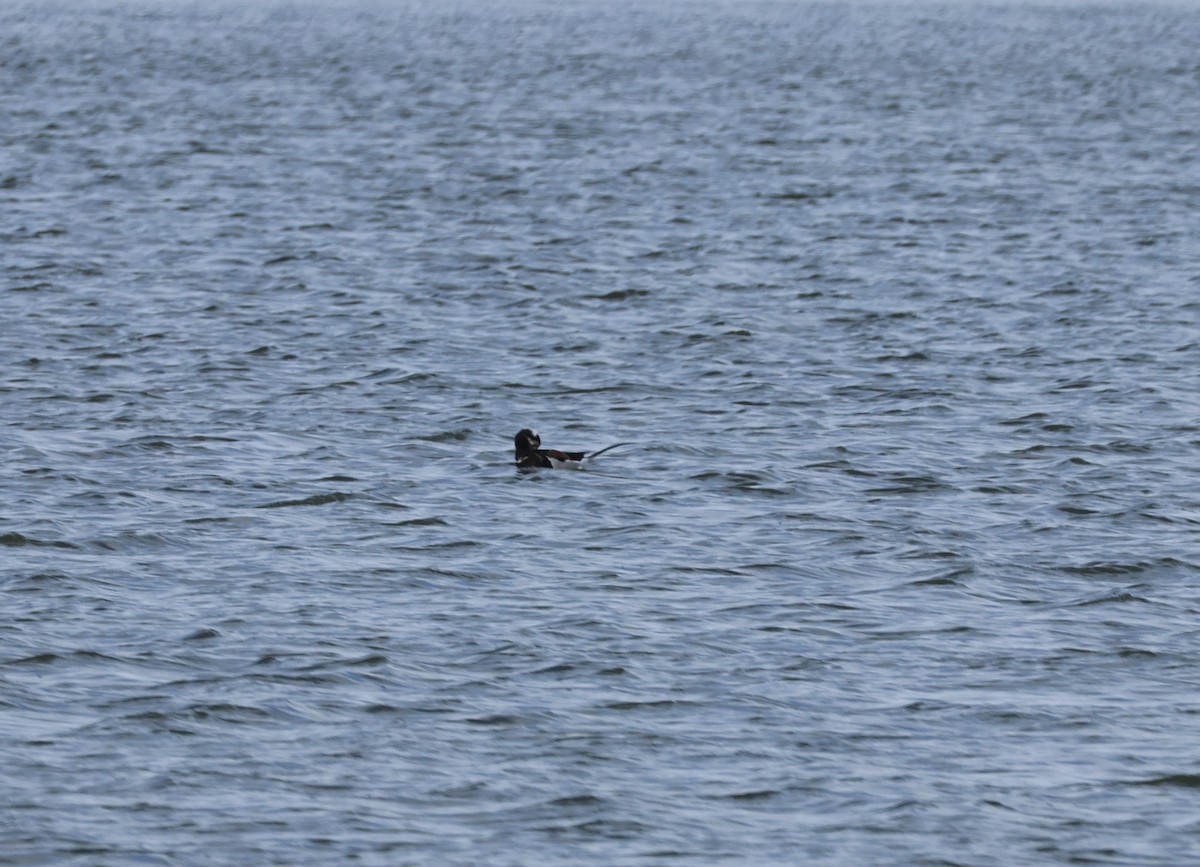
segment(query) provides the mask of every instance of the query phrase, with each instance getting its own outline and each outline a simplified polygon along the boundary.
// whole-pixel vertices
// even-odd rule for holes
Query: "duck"
[[[581,469],[585,461],[620,445],[627,445],[630,443],[618,443],[592,453],[563,451],[554,449],[541,449],[541,437],[534,429],[524,428],[517,433],[514,438],[516,467],[521,470],[550,469]]]

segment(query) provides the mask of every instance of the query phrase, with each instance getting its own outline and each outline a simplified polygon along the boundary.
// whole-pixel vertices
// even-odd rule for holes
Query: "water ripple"
[[[0,454],[6,501],[0,516],[0,751],[5,763],[0,862],[346,861],[466,863],[521,860],[997,863],[1053,860],[1176,865],[1197,861],[1188,756],[1194,745],[1198,536],[1194,232],[1197,14],[1185,6],[658,4],[451,6],[113,3],[6,5],[0,294]],[[587,450],[630,441],[579,472],[517,473],[512,433],[529,425],[552,447]]]

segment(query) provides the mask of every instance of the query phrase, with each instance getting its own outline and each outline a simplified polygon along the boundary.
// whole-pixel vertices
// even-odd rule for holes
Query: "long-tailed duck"
[[[514,436],[516,465],[520,470],[531,470],[543,468],[568,468],[577,469],[582,467],[585,461],[620,445],[625,445],[629,443],[619,443],[589,454],[584,452],[569,452],[552,449],[542,449],[540,436],[533,429],[523,429]]]

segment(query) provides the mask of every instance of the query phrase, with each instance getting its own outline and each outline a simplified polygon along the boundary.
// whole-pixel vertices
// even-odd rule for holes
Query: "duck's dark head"
[[[516,456],[518,463],[523,458],[534,454],[540,446],[541,441],[539,436],[536,431],[529,429],[522,429],[514,437]]]

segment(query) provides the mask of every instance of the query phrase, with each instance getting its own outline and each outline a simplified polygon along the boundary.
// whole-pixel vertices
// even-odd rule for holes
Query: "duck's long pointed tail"
[[[613,444],[594,452],[587,454],[584,458],[585,462],[593,458],[620,446],[633,445],[633,442],[622,442],[620,443]]]

